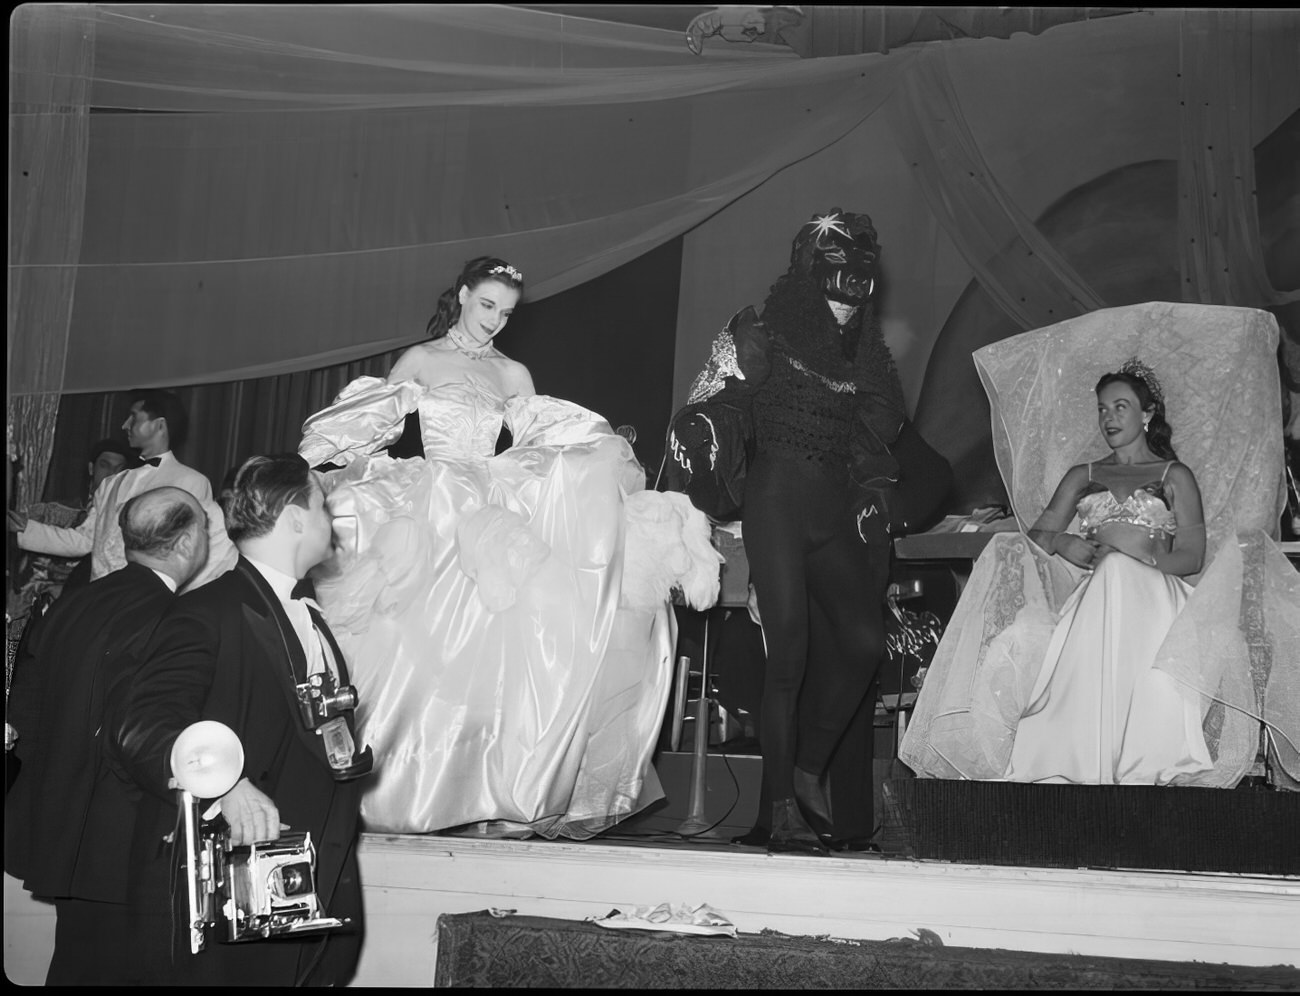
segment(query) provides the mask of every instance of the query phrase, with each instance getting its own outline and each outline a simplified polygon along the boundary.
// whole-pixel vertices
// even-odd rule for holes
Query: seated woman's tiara
[[[488,275],[506,274],[514,280],[523,283],[523,274],[513,266],[508,264],[499,264],[488,270]]]
[[[1164,406],[1164,397],[1162,388],[1152,369],[1136,357],[1132,357],[1121,366],[1119,372],[1137,377],[1144,381],[1153,399],[1157,405]]]

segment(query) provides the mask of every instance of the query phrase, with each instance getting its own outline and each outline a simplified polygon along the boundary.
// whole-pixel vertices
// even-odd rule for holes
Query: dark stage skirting
[[[1241,788],[1230,790],[1143,786],[1075,786],[893,778],[881,786],[885,807],[882,846],[887,853],[964,863],[1067,868],[1113,868],[1300,875],[1300,793]]]
[[[1285,967],[1256,968],[932,946],[916,940],[849,941],[790,936],[771,932],[734,938],[693,936],[603,928],[590,923],[525,916],[496,917],[482,912],[439,917],[436,987],[791,989],[1239,989],[1293,991],[1300,986],[1300,970]]]

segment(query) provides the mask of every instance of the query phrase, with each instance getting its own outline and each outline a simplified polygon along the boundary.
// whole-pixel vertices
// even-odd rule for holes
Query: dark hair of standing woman
[[[465,286],[472,292],[486,280],[494,280],[517,291],[522,295],[524,284],[521,272],[501,258],[483,256],[472,259],[466,263],[453,286],[440,295],[434,314],[428,323],[426,330],[431,339],[444,337],[460,315],[459,291]]]

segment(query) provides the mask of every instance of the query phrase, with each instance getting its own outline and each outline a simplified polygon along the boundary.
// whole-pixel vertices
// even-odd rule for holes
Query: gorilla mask
[[[828,214],[816,216],[802,227],[792,246],[791,265],[798,272],[812,277],[827,298],[846,304],[858,305],[863,303],[874,293],[880,250],[869,216],[844,212],[834,207]]]

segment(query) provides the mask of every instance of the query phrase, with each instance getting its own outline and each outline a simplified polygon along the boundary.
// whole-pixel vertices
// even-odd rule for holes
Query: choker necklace
[[[491,348],[491,342],[480,346],[472,342],[467,335],[462,331],[458,325],[453,325],[448,329],[447,338],[455,349],[462,354],[473,359],[483,359]]]

